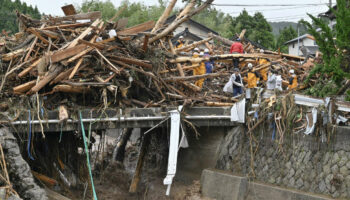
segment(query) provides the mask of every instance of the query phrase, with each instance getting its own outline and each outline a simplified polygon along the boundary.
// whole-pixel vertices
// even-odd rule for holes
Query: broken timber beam
[[[150,142],[150,134],[147,134],[143,136],[142,143],[140,149],[139,157],[138,158],[136,167],[134,175],[129,189],[129,193],[136,193],[137,191],[138,185],[140,181],[141,177],[142,168],[145,156]]]
[[[175,49],[175,52],[186,51],[186,50],[190,50],[196,47],[197,46],[202,45],[200,44],[205,44],[205,43],[210,41],[211,39],[212,41],[212,37],[209,37],[209,38],[196,42],[193,43],[189,45],[181,47],[182,48]]]
[[[166,20],[168,18],[172,11],[177,1],[178,0],[171,0],[168,5],[168,6],[160,17],[155,25],[152,30],[151,33],[155,33],[158,29],[162,27]]]
[[[125,29],[116,33],[119,35],[126,35],[135,34],[149,30],[154,27],[155,23],[154,21],[149,21],[144,23]]]
[[[210,78],[219,77],[230,76],[230,74],[226,73],[213,73],[211,74],[198,75],[192,76],[180,77],[176,77],[164,78],[163,80],[166,82],[174,82],[185,81],[196,80],[206,78]]]
[[[208,34],[211,38],[212,36],[214,40],[215,39],[219,41],[228,46],[230,46],[235,42],[228,39],[222,37],[218,35],[212,34],[214,33],[210,33]]]

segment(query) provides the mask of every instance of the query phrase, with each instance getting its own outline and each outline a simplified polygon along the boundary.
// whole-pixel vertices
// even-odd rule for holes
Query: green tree
[[[307,92],[310,94],[320,96],[325,96],[337,93],[337,88],[325,91],[323,88],[329,88],[325,85],[334,85],[341,87],[344,80],[350,78],[350,10],[347,4],[347,0],[337,0],[337,10],[332,9],[336,17],[336,25],[334,29],[331,29],[325,21],[319,18],[309,15],[313,22],[314,26],[308,22],[304,21],[303,23],[308,27],[310,34],[314,36],[319,47],[319,49],[322,53],[323,62],[316,67],[314,69],[308,78],[313,77],[317,73],[321,74],[321,78],[317,78],[318,82],[315,87],[315,88],[322,84],[321,90],[316,90],[312,88]],[[350,100],[350,93],[348,90],[348,100]],[[320,27],[320,31],[316,31],[316,27]]]
[[[280,49],[280,51],[284,53],[286,53],[288,52],[288,48],[284,43],[297,37],[297,33],[295,29],[291,26],[287,27],[285,27],[285,28],[279,31],[279,34],[276,42],[276,46],[275,49],[281,48]]]
[[[0,31],[3,30],[10,31],[14,33],[18,32],[18,26],[17,17],[15,11],[16,10],[17,10],[21,13],[26,14],[30,16],[35,19],[40,19],[41,15],[37,7],[33,8],[32,6],[28,6],[25,2],[23,3],[19,0],[12,1],[10,0],[0,0]]]
[[[272,33],[272,28],[265,18],[262,13],[258,12],[253,15],[255,16],[250,16],[246,10],[243,10],[241,14],[232,21],[231,32],[234,33],[239,33],[244,29],[246,29],[245,37],[259,43],[263,46],[267,48],[272,49],[275,45],[274,41],[274,37]]]

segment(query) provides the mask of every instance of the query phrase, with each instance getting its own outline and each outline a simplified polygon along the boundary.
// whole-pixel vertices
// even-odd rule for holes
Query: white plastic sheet
[[[231,109],[231,121],[234,122],[245,123],[245,105],[246,101],[247,100],[243,99],[239,102],[235,103]]]
[[[307,118],[306,116],[307,122],[307,127],[305,133],[307,135],[312,134],[314,132],[316,121],[317,123],[317,109],[314,107],[312,110],[312,116],[310,117],[307,115],[306,114]]]

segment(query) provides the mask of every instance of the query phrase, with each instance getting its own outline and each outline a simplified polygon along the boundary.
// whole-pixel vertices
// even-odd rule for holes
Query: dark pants
[[[239,58],[234,58],[233,60],[233,64],[235,68],[238,68],[239,66]]]
[[[235,97],[243,93],[242,90],[242,88],[240,87],[233,87],[233,97]]]

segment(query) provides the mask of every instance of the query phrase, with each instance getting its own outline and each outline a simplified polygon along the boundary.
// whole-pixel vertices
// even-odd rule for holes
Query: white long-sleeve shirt
[[[276,75],[274,74],[269,74],[268,76],[267,85],[267,89],[270,90],[274,90],[276,85]]]

